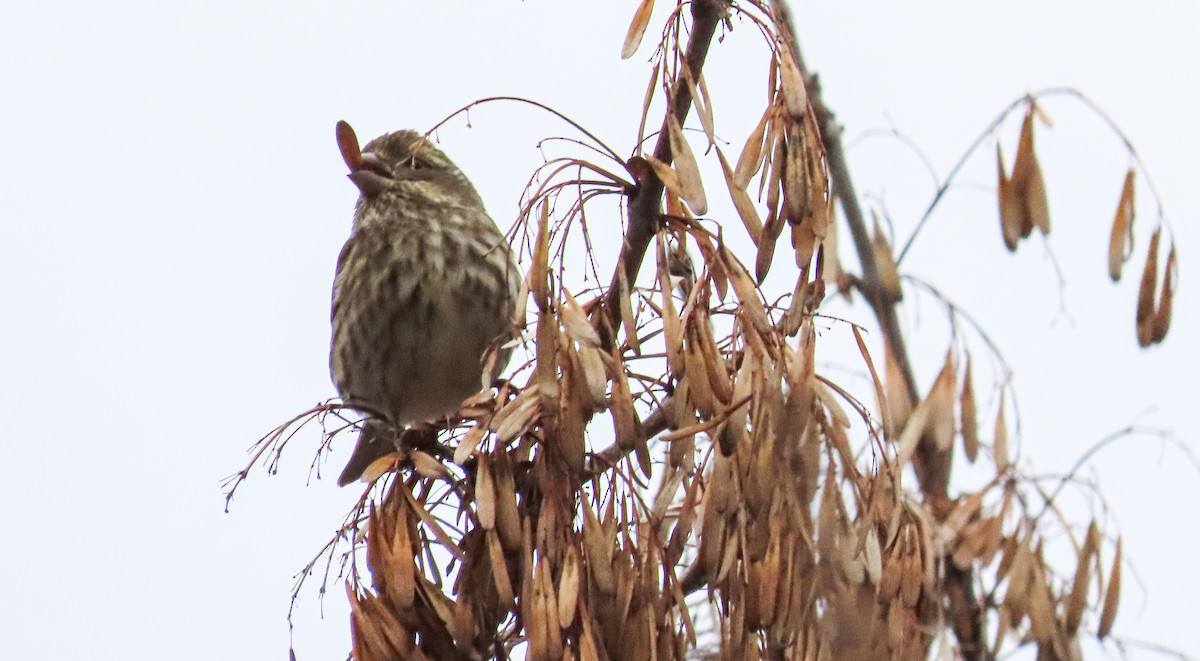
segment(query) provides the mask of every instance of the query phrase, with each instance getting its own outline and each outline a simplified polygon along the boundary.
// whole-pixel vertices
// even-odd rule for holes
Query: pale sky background
[[[472,99],[498,94],[525,95],[567,112],[624,154],[632,150],[651,48],[624,62],[617,55],[636,0],[613,2],[125,2],[10,2],[0,9],[0,262],[7,319],[0,329],[0,397],[7,420],[0,485],[0,657],[16,659],[280,659],[288,652],[287,612],[293,576],[321,547],[358,494],[327,479],[305,486],[314,433],[304,434],[276,477],[256,473],[225,515],[219,481],[243,465],[245,448],[277,423],[333,394],[327,370],[329,284],[356,194],[334,145],[333,125],[346,118],[364,139],[405,126],[424,129]],[[895,127],[920,146],[941,175],[1000,109],[1027,91],[1055,85],[1075,86],[1096,100],[1132,138],[1154,178],[1182,248],[1182,291],[1166,345],[1142,352],[1133,343],[1137,264],[1118,287],[1106,279],[1107,232],[1128,158],[1106,126],[1074,101],[1057,97],[1043,104],[1056,126],[1037,135],[1056,225],[1050,243],[1066,278],[1064,318],[1048,251],[1036,237],[1011,256],[1001,248],[994,201],[994,141],[987,144],[903,266],[939,284],[986,326],[1014,366],[1023,419],[1023,463],[1037,474],[1063,472],[1093,442],[1131,422],[1168,429],[1194,446],[1199,299],[1189,256],[1200,252],[1197,131],[1200,4],[1183,2],[794,3],[803,47],[844,127],[859,191],[884,201],[899,237],[906,237],[934,190],[922,162],[896,139],[855,139],[873,129]],[[1101,482],[1141,582],[1128,573],[1116,634],[1200,655],[1200,577],[1194,554],[1200,539],[1200,476],[1179,451],[1141,436],[1103,451],[1084,474]],[[540,160],[534,142],[569,130],[530,108],[492,104],[440,131],[441,145],[472,178],[502,227],[513,221],[523,183]],[[738,150],[764,102],[765,52],[749,23],[712,47],[706,79],[716,100],[717,131]],[[322,606],[311,589],[302,595],[294,639],[299,659],[343,659],[348,647],[345,597],[336,583]],[[913,294],[904,315],[925,389],[939,366],[947,334],[936,305]],[[1143,177],[1139,179],[1138,248],[1143,249],[1156,214]],[[848,364],[844,332],[834,328],[818,357],[831,365]],[[717,178],[710,178],[711,216],[739,230]],[[1001,133],[1011,163],[1017,120]],[[325,471],[335,475],[349,450],[344,442]],[[837,313],[869,323],[865,307],[840,308]],[[662,26],[664,1],[650,31]]]

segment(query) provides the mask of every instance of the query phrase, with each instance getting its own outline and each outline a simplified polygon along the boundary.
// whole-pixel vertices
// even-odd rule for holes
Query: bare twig
[[[1093,101],[1081,92],[1073,88],[1061,87],[1053,87],[1044,89],[1024,95],[1014,100],[992,120],[968,147],[940,185],[913,231],[896,257],[897,266],[903,261],[909,250],[961,170],[969,159],[989,137],[991,137],[1010,114],[1023,105],[1035,100],[1053,96],[1070,96],[1081,102],[1100,118],[1119,138],[1146,180],[1157,207],[1158,214],[1170,230],[1170,224],[1166,220],[1162,199],[1148,173],[1148,169],[1130,140],[1111,117]]]
[[[431,135],[447,122],[460,114],[467,113],[474,107],[496,101],[509,101],[523,103],[530,105],[550,113],[566,122],[592,140],[601,149],[603,154],[608,156],[618,163],[624,163],[618,154],[597,137],[581,125],[559,111],[539,102],[521,97],[509,96],[495,96],[476,100],[451,113],[429,129],[426,135]]]
[[[1108,446],[1123,439],[1139,435],[1157,437],[1164,442],[1172,445],[1182,452],[1193,466],[1200,472],[1200,462],[1187,446],[1177,438],[1171,431],[1158,428],[1135,425],[1130,425],[1108,435],[1092,444],[1076,461],[1045,500],[1044,508],[1032,519],[1035,524],[1053,505],[1055,500],[1062,491],[1072,480],[1078,471],[1090,461],[1095,455]]]

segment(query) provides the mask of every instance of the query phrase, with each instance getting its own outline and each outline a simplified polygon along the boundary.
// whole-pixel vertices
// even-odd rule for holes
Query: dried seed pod
[[[719,254],[738,299],[742,304],[740,312],[757,332],[764,336],[769,336],[771,332],[771,325],[768,319],[765,308],[753,281],[742,265],[723,243],[719,248]]]
[[[506,443],[522,433],[539,413],[541,398],[540,388],[536,385],[528,388],[515,398],[506,404],[494,415],[489,423],[489,428],[496,433],[496,443],[501,444]]]
[[[579,364],[588,392],[591,396],[590,404],[596,411],[605,409],[607,386],[608,381],[602,352],[597,348],[588,346],[580,347],[577,353]]]
[[[1034,227],[1040,230],[1043,235],[1048,235],[1050,231],[1049,209],[1044,179],[1040,165],[1035,158],[1032,162],[1032,169],[1025,192],[1026,199],[1025,201],[1028,220],[1028,226]]]
[[[785,140],[783,132],[779,126],[773,126],[774,140],[771,158],[764,176],[766,183],[766,202],[768,217],[780,217],[780,202],[783,184],[783,178],[786,171]]]
[[[1008,583],[1003,602],[1011,618],[1010,624],[1015,627],[1027,613],[1029,602],[1030,584],[1032,580],[1033,565],[1036,561],[1030,548],[1031,537],[1027,535],[1016,545],[1008,572]]]
[[[600,651],[600,646],[597,640],[589,618],[582,618],[583,626],[579,641],[580,661],[601,661],[607,657],[602,657]]]
[[[398,452],[392,452],[372,461],[363,472],[359,480],[361,483],[370,483],[375,481],[389,472],[395,470],[397,462],[408,456],[404,453]]]
[[[528,279],[530,293],[540,311],[550,310],[549,256],[549,203],[543,202],[539,216],[538,229]]]
[[[1000,517],[987,517],[972,522],[965,528],[952,555],[952,559],[956,566],[962,569],[969,569],[977,559],[984,564],[988,564],[1000,541]]]
[[[809,170],[807,166],[804,133],[795,125],[786,135],[786,140],[780,143],[785,145],[784,154],[784,168],[782,177],[783,193],[783,216],[791,225],[800,224],[808,214],[810,181],[808,180]]]
[[[453,481],[454,477],[447,467],[434,457],[420,450],[413,450],[408,453],[408,457],[413,463],[414,469],[417,474],[423,477],[433,479],[441,479]]]
[[[993,443],[993,457],[998,475],[1006,473],[1010,465],[1007,432],[1007,427],[1005,419],[1005,397],[1002,391],[995,424]]]
[[[685,347],[685,362],[687,366],[687,371],[681,379],[681,383],[686,380],[688,388],[688,399],[698,412],[702,419],[711,419],[716,413],[716,401],[709,385],[702,355],[690,340]]]
[[[776,538],[772,538],[767,553],[762,561],[749,561],[748,583],[756,598],[748,600],[747,605],[750,611],[747,617],[748,624],[754,628],[766,628],[775,620],[778,591],[778,574],[779,570],[778,555],[778,543]]]
[[[599,336],[584,310],[570,292],[564,288],[562,292],[562,304],[559,311],[559,315],[569,339],[580,343],[581,346],[600,347],[601,343]]]
[[[654,0],[642,0],[635,11],[623,43],[621,53],[621,59],[627,59],[635,53],[641,42],[654,8]]]
[[[699,216],[707,213],[707,201],[697,162],[679,122],[672,112],[666,116],[673,158],[681,190],[680,196],[687,204],[693,213]]]
[[[863,546],[864,560],[869,581],[873,585],[879,585],[882,577],[882,551],[875,525],[867,521],[867,529]]]
[[[960,400],[961,430],[964,452],[969,462],[973,464],[976,459],[979,447],[976,403],[973,389],[973,385],[970,354],[967,355]]]
[[[953,444],[955,428],[954,409],[956,385],[955,381],[956,371],[952,347],[947,353],[943,368],[935,380],[927,398],[930,403],[931,411],[926,432],[933,440],[940,451],[949,451]]]
[[[612,564],[615,538],[600,521],[591,505],[590,498],[580,498],[584,512],[583,531],[584,549],[590,575],[596,587],[605,594],[616,594],[617,580]]]
[[[546,446],[555,449],[557,453],[575,473],[582,470],[584,462],[586,424],[590,417],[591,403],[591,396],[578,366],[578,357],[573,347],[564,342],[565,349],[560,367],[561,380],[560,395],[557,405],[557,433],[545,436],[543,441]],[[497,439],[503,438],[497,433]]]
[[[715,144],[715,131],[711,100],[708,93],[703,74],[701,74],[698,83],[695,78],[686,60],[679,60],[679,76],[687,86],[695,108],[695,114],[700,121],[705,134],[708,139],[708,146],[705,153]]]
[[[902,648],[908,638],[908,627],[909,611],[899,599],[894,599],[890,601],[886,623],[886,627],[888,638],[894,648]]]
[[[350,171],[355,172],[363,169],[363,161],[359,141],[352,127],[346,121],[339,121],[335,128],[336,141],[344,161]]]
[[[645,443],[633,404],[632,396],[627,378],[622,377],[613,379],[612,393],[610,405],[614,427],[614,431],[618,445],[623,448],[644,448]],[[624,366],[619,354],[614,347],[612,355],[614,363],[619,366],[619,373],[624,374]],[[644,470],[649,471],[649,466],[643,466]]]
[[[549,308],[539,310],[536,331],[536,360],[535,373],[533,381],[542,396],[548,403],[557,401],[559,392],[559,385],[557,369],[560,332],[558,319]]]
[[[826,264],[823,275],[825,283],[835,291],[844,295],[848,302],[851,290],[847,284],[848,278],[840,262],[837,223],[833,222],[831,213],[827,210],[824,214],[830,217],[825,238],[822,242],[821,248],[824,253]]]
[[[1022,237],[1028,236],[1032,229],[1036,227],[1045,235],[1050,233],[1049,211],[1043,175],[1034,150],[1033,121],[1037,106],[1031,103],[1022,125],[1012,179],[1021,198],[1024,215],[1022,226]]]
[[[476,509],[476,514],[480,526],[486,530],[494,530],[496,522],[496,493],[488,456],[482,455],[477,457],[474,494]]]
[[[521,517],[518,509],[515,483],[509,454],[501,448],[494,451],[492,455],[491,467],[494,474],[493,483],[495,491],[496,531],[503,549],[511,554],[521,549],[522,542]]]
[[[746,430],[752,403],[748,401],[747,405],[737,407],[730,414],[717,437],[718,446],[722,455],[727,457],[733,454],[737,448],[738,441],[746,439]],[[731,401],[740,402],[752,396],[758,357],[754,352],[748,351],[744,355],[735,379],[731,396]]]
[[[899,465],[904,466],[912,456],[922,438],[927,436],[935,441],[937,447],[943,451],[947,450],[953,445],[954,431],[954,407],[955,391],[953,354],[952,349],[947,354],[946,361],[927,396],[919,402],[913,410],[896,442],[896,454]]]
[[[732,389],[731,378],[724,359],[712,335],[712,328],[708,310],[703,308],[697,308],[695,312],[691,317],[691,324],[694,330],[694,340],[703,358],[702,363],[704,367],[710,389],[722,407],[731,403],[732,399]]]
[[[1138,294],[1136,314],[1136,327],[1137,339],[1139,346],[1146,347],[1153,343],[1155,307],[1155,299],[1157,280],[1157,256],[1161,230],[1161,225],[1152,235],[1148,249]]]
[[[709,234],[697,232],[691,235],[694,239],[701,253],[707,269],[710,281],[716,290],[719,301],[724,302],[728,293],[728,277]]]
[[[1173,243],[1172,243],[1164,270],[1163,285],[1160,293],[1159,300],[1151,325],[1151,342],[1155,344],[1162,342],[1169,330],[1173,307],[1173,297],[1176,275],[1176,251]]]
[[[905,564],[903,557],[894,552],[883,561],[883,569],[879,584],[878,598],[880,603],[885,603],[897,599],[899,592]]]
[[[561,631],[558,626],[558,611],[556,595],[552,582],[551,570],[545,561],[539,561],[531,567],[532,575],[525,578],[532,586],[529,597],[522,599],[523,615],[529,642],[530,658],[537,660],[561,659],[562,655]]]
[[[1030,632],[1033,639],[1042,642],[1050,642],[1055,638],[1057,631],[1057,623],[1055,617],[1055,605],[1049,587],[1042,558],[1039,553],[1034,559],[1031,570],[1028,612],[1030,623]]]
[[[467,432],[459,443],[454,452],[453,461],[460,466],[464,465],[482,442],[487,432],[487,425],[478,422],[466,431]]]
[[[1010,252],[1015,251],[1018,243],[1022,235],[1023,217],[1020,200],[1013,184],[1007,176],[1001,147],[997,143],[998,191],[998,199],[1002,236],[1006,247]]]
[[[808,268],[819,245],[819,240],[813,229],[812,215],[805,217],[803,221],[798,224],[790,224],[791,240],[794,251],[796,266],[801,269]]]
[[[810,110],[803,128],[807,144],[813,146],[805,152],[805,162],[808,172],[807,180],[809,185],[807,196],[808,203],[806,213],[814,234],[818,240],[824,240],[829,234],[834,215],[830,197],[831,189],[825,150],[816,128],[815,117]]]
[[[1122,539],[1118,538],[1112,567],[1097,630],[1097,637],[1102,640],[1110,633],[1117,613],[1120,598],[1121,580],[1122,546]]]
[[[1093,559],[1097,552],[1101,536],[1094,519],[1090,524],[1077,556],[1077,564],[1071,590],[1065,599],[1064,618],[1064,626],[1068,635],[1074,636],[1078,630],[1087,601],[1087,596],[1091,579],[1091,571]]]
[[[756,245],[759,244],[763,229],[763,225],[761,220],[750,196],[743,185],[739,185],[735,173],[731,170],[727,161],[721,150],[717,146],[717,152],[730,196],[736,210],[749,235]]]
[[[1044,178],[1034,150],[1033,119],[1038,112],[1036,105],[1031,102],[1023,121],[1011,178],[1005,174],[1002,151],[997,145],[998,185],[998,196],[1002,233],[1006,247],[1011,251],[1015,251],[1018,241],[1030,234],[1036,226],[1044,235],[1050,232],[1049,210]]]
[[[494,531],[487,531],[486,536],[491,573],[500,603],[506,608],[512,608],[515,600],[515,592],[509,576],[508,565],[504,553],[503,547],[498,534]]]
[[[649,154],[645,154],[632,160],[640,159],[650,166],[651,170],[654,174],[661,182],[666,190],[680,198],[684,198],[684,192],[678,172],[670,165]]]
[[[907,556],[904,563],[900,586],[899,595],[900,602],[907,608],[912,609],[916,607],[922,591],[922,583],[924,576],[919,555],[914,553]]]
[[[913,403],[908,392],[902,370],[891,346],[885,342],[885,370],[886,404],[890,417],[890,423],[884,434],[889,438],[895,439],[906,427],[913,410]]]
[[[872,243],[872,250],[878,274],[881,293],[888,302],[897,302],[903,299],[897,265],[889,242],[880,225],[877,216],[874,220],[874,235]]]
[[[376,534],[383,532],[382,520],[377,512],[372,512],[372,524],[369,528],[367,539],[369,544],[376,543],[376,560],[371,566],[386,567],[390,568],[386,575],[385,592],[397,607],[404,608],[412,605],[416,590],[416,569],[413,540],[415,529],[408,507],[399,502],[394,512],[387,513],[392,518],[390,535]]]
[[[779,80],[782,93],[788,112],[792,118],[798,120],[804,117],[808,105],[807,92],[803,77],[797,66],[795,58],[786,44],[781,42],[778,46],[777,50],[779,65]]]
[[[860,554],[855,553],[854,547],[847,540],[840,544],[838,550],[840,554],[840,565],[843,575],[850,584],[855,586],[863,584],[867,578],[865,562]]]
[[[764,153],[763,144],[769,120],[772,114],[773,106],[767,106],[759,122],[747,138],[736,164],[732,171],[732,179],[737,189],[744,190],[748,187],[750,181],[762,166]]]
[[[781,233],[784,226],[785,219],[770,211],[765,225],[763,226],[759,241],[755,267],[756,282],[760,284],[765,280],[772,263],[777,240]]]
[[[581,570],[577,548],[573,547],[567,547],[560,575],[557,598],[558,609],[557,613],[559,628],[566,629],[574,622],[580,590]]]
[[[1133,245],[1133,224],[1135,217],[1135,206],[1134,202],[1135,190],[1135,171],[1130,167],[1125,177],[1110,233],[1110,240],[1108,258],[1109,275],[1114,282],[1119,281],[1123,265],[1131,257]]]
[[[683,343],[683,334],[682,325],[676,311],[668,257],[665,234],[661,232],[657,236],[656,249],[658,286],[660,297],[660,316],[662,320],[668,367],[674,374],[682,374],[685,370],[682,351]]]

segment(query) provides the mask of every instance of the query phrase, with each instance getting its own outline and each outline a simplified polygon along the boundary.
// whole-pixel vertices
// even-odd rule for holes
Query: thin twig
[[[476,106],[497,101],[512,101],[527,104],[548,112],[561,119],[592,140],[602,149],[604,153],[618,163],[624,163],[623,159],[613,150],[597,137],[580,124],[558,110],[539,102],[527,98],[511,96],[495,96],[476,100],[462,107],[448,115],[429,129],[426,135],[431,135],[447,122],[460,114],[467,113]]]
[[[1081,102],[1106,123],[1121,141],[1145,179],[1157,206],[1158,214],[1173,236],[1173,231],[1166,218],[1162,199],[1150,176],[1147,168],[1131,141],[1110,116],[1097,104],[1083,93],[1073,88],[1065,87],[1051,87],[1027,94],[1014,100],[992,120],[965,151],[939,187],[896,259],[897,267],[902,263],[909,250],[948,190],[956,177],[969,159],[987,139],[991,137],[1009,115],[1024,104],[1048,97],[1057,96],[1070,96]]]

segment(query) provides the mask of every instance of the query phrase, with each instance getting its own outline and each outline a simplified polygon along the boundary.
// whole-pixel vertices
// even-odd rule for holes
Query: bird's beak
[[[371,152],[361,154],[357,164],[347,176],[357,186],[363,195],[375,195],[387,188],[392,179],[386,168],[377,155]]]

